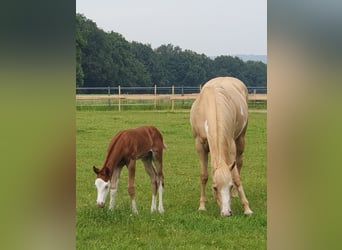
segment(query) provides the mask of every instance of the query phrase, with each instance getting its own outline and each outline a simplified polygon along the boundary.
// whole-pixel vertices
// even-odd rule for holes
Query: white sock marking
[[[152,195],[152,200],[151,209],[151,213],[155,211],[156,211],[156,198],[157,200],[156,195]]]
[[[137,211],[136,202],[134,198],[132,201],[132,211],[134,214],[138,214],[138,209]]]
[[[163,202],[162,197],[163,189],[162,184],[160,181],[159,190],[158,188],[159,196],[159,204],[158,209],[159,213],[164,213]]]
[[[111,189],[110,192],[110,201],[109,208],[111,211],[114,207],[115,203],[115,198],[117,191],[117,189]]]

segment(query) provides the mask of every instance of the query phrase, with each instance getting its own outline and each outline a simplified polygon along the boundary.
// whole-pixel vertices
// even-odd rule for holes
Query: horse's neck
[[[230,140],[221,141],[215,145],[218,147],[212,150],[210,147],[211,161],[212,165],[214,168],[218,168],[226,164],[226,165],[230,165],[235,160],[236,156],[236,147],[234,141]]]
[[[212,162],[215,166],[219,166],[221,162],[226,162],[224,163],[229,164],[235,160],[236,154],[236,149],[232,127],[234,126],[234,119],[226,117],[222,114],[222,110],[220,110],[216,107],[217,103],[214,103],[212,109],[211,107],[211,112],[207,113],[208,119],[208,132],[207,137],[210,149]]]

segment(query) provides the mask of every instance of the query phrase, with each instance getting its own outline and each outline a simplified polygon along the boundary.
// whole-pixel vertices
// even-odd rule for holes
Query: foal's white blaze
[[[97,189],[97,199],[96,201],[98,206],[100,207],[104,207],[105,202],[107,194],[108,194],[110,182],[109,181],[107,182],[103,181],[101,178],[97,178],[95,181],[95,185]]]
[[[230,193],[229,188],[230,187],[226,186],[221,189],[221,202],[222,200],[221,207],[221,215],[224,216],[229,216],[231,215],[230,200]]]

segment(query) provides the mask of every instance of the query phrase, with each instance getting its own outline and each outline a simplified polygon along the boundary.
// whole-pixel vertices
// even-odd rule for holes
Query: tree
[[[267,79],[267,71],[266,64],[265,64],[261,62],[251,61],[247,61],[245,64],[245,69],[243,73],[247,86],[252,87],[266,87]]]
[[[83,86],[83,82],[84,75],[83,70],[81,65],[82,53],[81,49],[86,43],[84,37],[83,39],[82,31],[80,26],[83,18],[85,17],[77,13],[76,18],[76,35],[75,33],[76,41],[76,86],[80,87]]]
[[[240,59],[238,57],[226,56],[219,56],[214,59],[214,74],[217,76],[230,76],[238,78],[242,80],[243,76],[242,72],[243,70],[244,62]]]
[[[237,57],[227,56],[219,56],[212,60],[204,54],[199,54],[190,50],[182,50],[179,46],[175,46],[171,44],[162,45],[156,49],[152,49],[151,45],[134,42],[128,42],[121,34],[114,32],[106,32],[98,28],[95,22],[78,13],[76,16],[76,86],[113,86],[119,84],[123,86],[151,86],[155,84],[159,86],[197,86],[204,83],[213,77],[222,76],[231,76],[236,77],[243,81],[248,86],[252,87],[261,86],[266,87],[267,77],[267,67],[265,63],[251,61],[245,62]]]

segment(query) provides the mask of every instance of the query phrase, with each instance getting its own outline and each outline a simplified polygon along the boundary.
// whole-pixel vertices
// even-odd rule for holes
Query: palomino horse
[[[154,126],[143,126],[135,129],[130,129],[121,131],[116,134],[109,144],[106,158],[102,168],[100,170],[93,165],[93,171],[97,174],[97,178],[95,181],[95,185],[97,189],[97,205],[102,208],[104,207],[106,197],[110,189],[110,198],[109,209],[113,209],[115,201],[115,196],[117,191],[120,174],[123,166],[126,165],[128,169],[128,192],[130,196],[132,205],[132,212],[138,213],[135,200],[135,189],[134,184],[136,161],[137,159],[141,159],[147,172],[151,179],[152,191],[152,197],[151,212],[156,211],[156,203],[157,199],[156,195],[158,189],[159,199],[158,212],[163,213],[164,211],[162,199],[162,195],[164,184],[164,178],[162,170],[162,160],[163,150],[165,147],[161,133]],[[153,167],[152,160],[154,164],[156,168]]]
[[[230,196],[236,196],[238,191],[243,205],[245,214],[252,214],[249,204],[245,195],[240,178],[240,171],[242,164],[242,155],[244,150],[245,136],[248,120],[248,109],[247,102],[248,94],[246,86],[240,80],[230,77],[217,77],[207,82],[202,89],[200,94],[193,104],[190,113],[190,121],[193,135],[195,139],[195,146],[199,157],[201,168],[201,193],[199,210],[205,210],[205,188],[208,178],[208,173],[207,169],[208,163],[208,153],[211,152],[212,180],[212,185],[213,193],[220,207],[222,216],[229,216],[232,214],[230,206]]]

